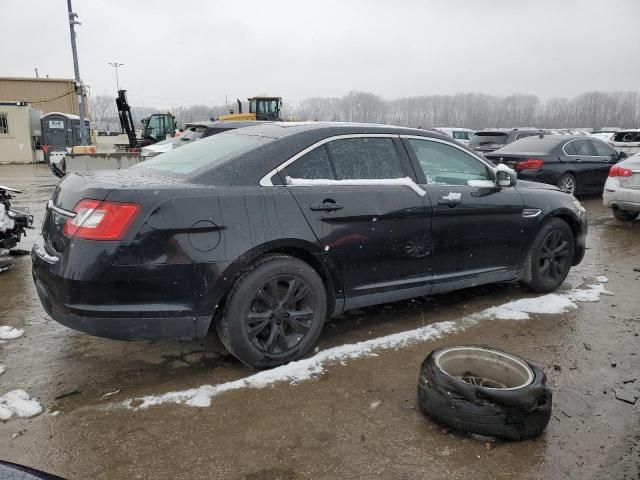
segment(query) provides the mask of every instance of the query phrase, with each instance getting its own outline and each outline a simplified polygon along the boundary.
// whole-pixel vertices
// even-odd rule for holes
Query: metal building
[[[4,101],[0,101],[0,163],[32,163],[37,161],[36,146],[40,141],[41,134],[40,121],[41,111],[32,108],[24,102],[18,101],[8,102]]]
[[[41,110],[45,113],[54,112],[60,112],[68,114],[79,115],[78,108],[77,96],[75,92],[75,83],[73,79],[36,78],[17,77],[0,77],[0,101],[13,101],[17,100],[29,103],[35,108]],[[86,114],[89,119],[91,115],[86,108]],[[88,105],[86,95],[84,99],[86,105]]]

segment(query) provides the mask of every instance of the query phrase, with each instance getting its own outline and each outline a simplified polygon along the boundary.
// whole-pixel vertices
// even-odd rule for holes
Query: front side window
[[[597,156],[605,156],[609,157],[618,154],[615,150],[603,142],[594,140],[590,140],[591,145],[595,149]]]
[[[338,179],[386,179],[401,178],[405,176],[392,138],[352,138],[331,141],[327,144],[335,169]]]
[[[284,177],[298,178],[303,179],[335,179],[331,167],[330,161],[324,144],[299,158],[285,169],[284,173]]]
[[[468,180],[492,180],[488,167],[477,159],[457,148],[443,143],[426,140],[414,139],[408,139],[409,143],[427,180],[427,184],[454,185],[466,185]]]

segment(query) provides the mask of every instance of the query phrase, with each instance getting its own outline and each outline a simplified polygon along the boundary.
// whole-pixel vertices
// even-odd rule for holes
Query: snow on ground
[[[2,375],[6,370],[6,366],[4,364],[0,364],[0,375]]]
[[[4,421],[8,420],[15,415],[19,417],[28,418],[38,415],[42,412],[42,407],[38,401],[31,398],[27,392],[21,389],[17,389],[8,392],[2,396],[0,396],[0,420]]]
[[[393,334],[352,344],[348,344],[321,351],[310,357],[268,370],[262,371],[241,379],[216,385],[204,385],[191,389],[141,397],[127,400],[115,406],[133,409],[143,409],[163,404],[182,404],[194,407],[207,407],[211,405],[212,398],[227,391],[249,388],[263,388],[279,382],[286,382],[293,384],[319,376],[324,372],[327,365],[339,363],[345,364],[346,360],[376,356],[378,351],[400,348],[429,340],[440,338],[446,334],[461,331],[481,321],[494,320],[525,320],[530,318],[529,314],[560,314],[577,307],[576,302],[598,301],[601,294],[612,294],[604,289],[601,282],[583,287],[579,286],[563,291],[531,298],[525,298],[488,308],[480,312],[452,321],[440,322],[412,330]]]
[[[23,330],[8,326],[0,326],[0,339],[15,339],[20,337],[24,334],[24,330]]]

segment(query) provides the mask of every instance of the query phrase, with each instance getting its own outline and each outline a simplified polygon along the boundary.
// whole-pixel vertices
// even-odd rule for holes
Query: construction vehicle
[[[140,140],[137,137],[130,106],[127,101],[126,94],[126,90],[119,90],[116,103],[122,131],[127,134],[129,142],[129,149],[136,149],[159,142],[175,135],[176,127],[176,121],[174,116],[170,113],[152,114],[142,120],[143,127]]]
[[[242,102],[237,98],[238,110],[237,114],[232,110],[229,114],[219,116],[217,120],[226,121],[240,121],[244,120],[271,121],[281,121],[281,110],[283,102],[281,97],[253,97],[248,99],[249,103],[249,113],[242,113]]]

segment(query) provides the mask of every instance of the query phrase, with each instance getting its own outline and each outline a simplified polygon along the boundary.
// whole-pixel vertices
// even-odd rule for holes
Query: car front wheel
[[[532,290],[540,293],[545,293],[555,290],[565,279],[571,267],[574,254],[574,238],[572,230],[566,222],[558,218],[553,218],[543,224],[535,238],[527,255],[525,267],[524,283]]]
[[[216,320],[216,327],[222,342],[231,353],[247,365],[257,368],[271,368],[300,358],[314,345],[322,330],[327,310],[327,298],[323,282],[315,270],[305,262],[290,256],[277,254],[264,257],[251,266],[237,281],[229,294],[222,313]]]

